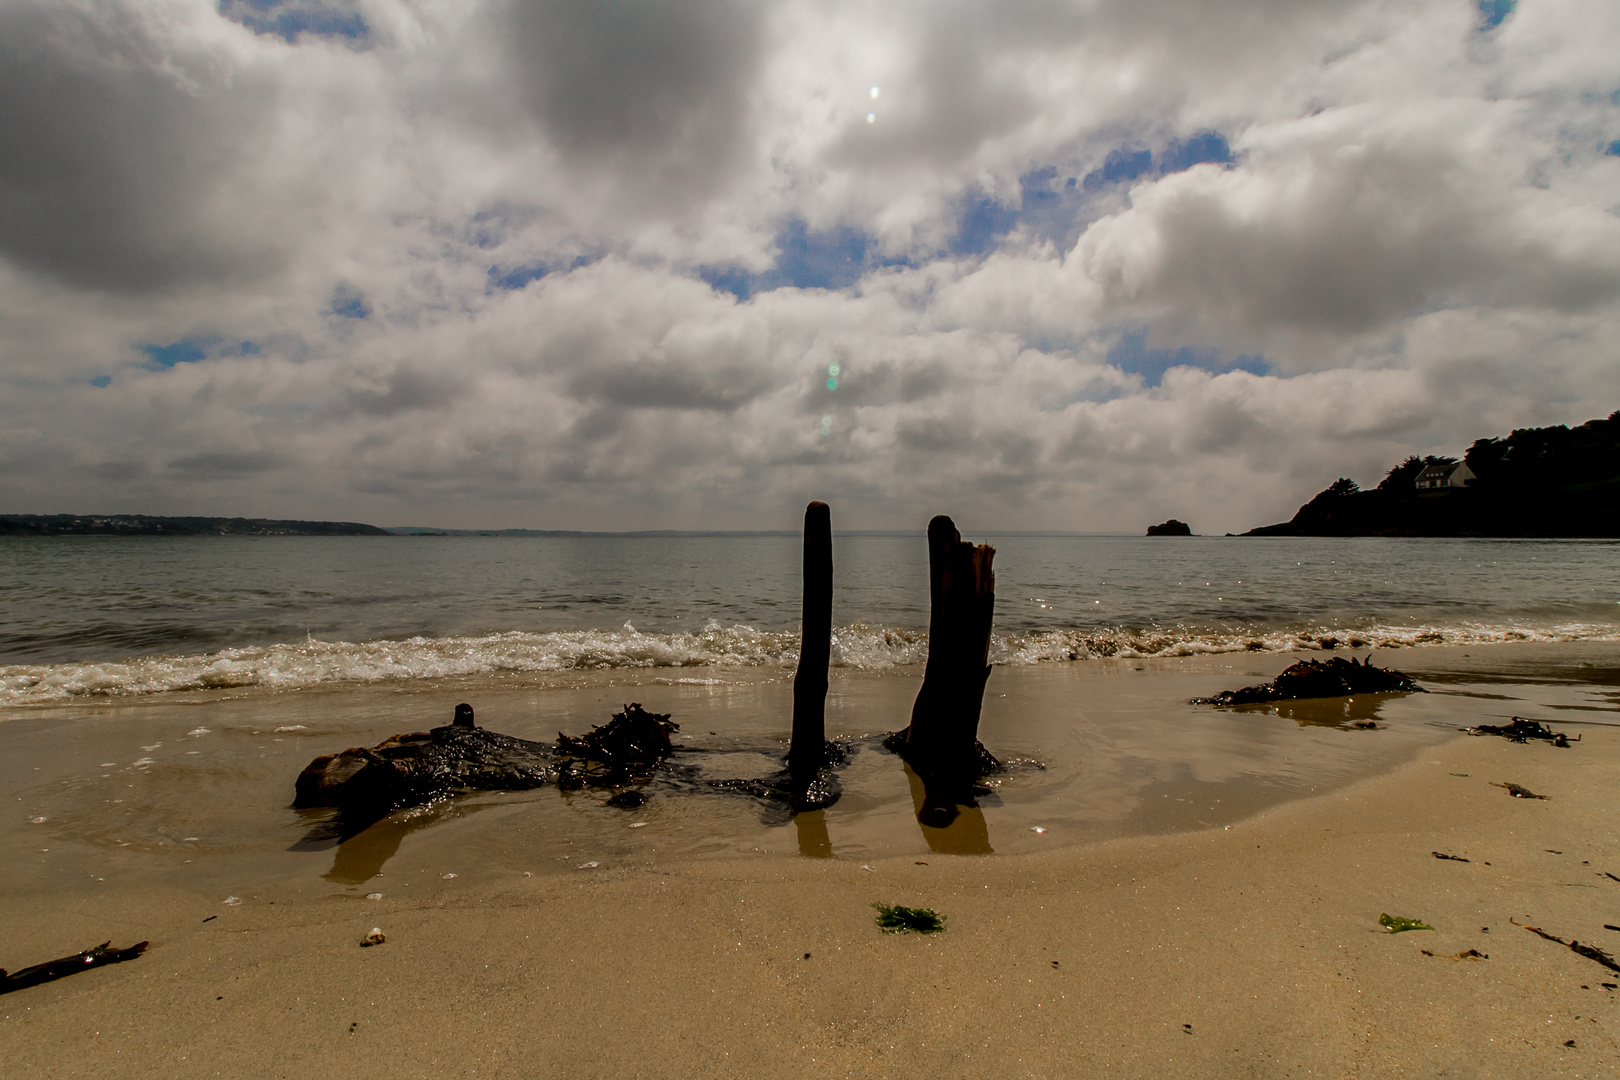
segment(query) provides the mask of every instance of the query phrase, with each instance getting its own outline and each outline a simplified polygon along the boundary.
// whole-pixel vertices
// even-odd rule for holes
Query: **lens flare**
[[[828,371],[829,376],[836,378],[841,372],[841,366],[836,362],[829,364]]]

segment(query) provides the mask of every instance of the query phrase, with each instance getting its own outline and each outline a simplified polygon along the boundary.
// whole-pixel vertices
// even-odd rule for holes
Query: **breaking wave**
[[[122,661],[0,666],[0,705],[40,705],[100,699],[122,699],[163,693],[257,687],[278,689],[491,675],[621,669],[754,668],[790,672],[798,661],[799,634],[712,622],[697,633],[646,634],[627,623],[616,631],[509,632],[479,636],[348,642],[316,641],[228,649],[206,654],[149,656]],[[1014,665],[1110,658],[1172,657],[1235,652],[1281,652],[1325,648],[1382,649],[1429,645],[1620,640],[1620,625],[1592,623],[1566,623],[1536,627],[1466,624],[1450,627],[1384,625],[1352,630],[1323,627],[1262,632],[1166,626],[1038,631],[998,635],[991,644],[992,663]],[[831,655],[833,666],[877,672],[922,663],[928,654],[926,632],[858,623],[834,630]]]

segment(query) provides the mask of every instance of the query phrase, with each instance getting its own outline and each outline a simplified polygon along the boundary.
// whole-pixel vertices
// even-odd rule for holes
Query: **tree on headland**
[[[1326,490],[1325,494],[1332,496],[1345,496],[1354,494],[1360,491],[1359,485],[1352,478],[1342,477],[1337,480]]]
[[[1310,535],[1620,537],[1620,412],[1572,428],[1564,425],[1514,430],[1507,437],[1476,439],[1462,460],[1475,477],[1465,486],[1417,491],[1415,480],[1428,466],[1456,466],[1458,458],[1438,455],[1411,455],[1392,468],[1373,490],[1361,491],[1352,479],[1341,477],[1299,509],[1291,521],[1252,530],[1247,535]]]

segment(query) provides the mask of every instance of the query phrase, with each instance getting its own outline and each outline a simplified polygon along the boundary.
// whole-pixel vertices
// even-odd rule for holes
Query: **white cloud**
[[[835,3],[498,1],[481,5],[365,0],[363,40],[252,33],[206,0],[9,0],[0,19],[0,510],[243,513],[445,524],[574,527],[792,526],[806,497],[832,499],[845,525],[914,526],[941,510],[980,527],[1136,528],[1174,514],[1212,532],[1277,520],[1341,472],[1370,482],[1397,459],[1531,423],[1576,422],[1612,411],[1620,303],[1620,110],[1613,6],[1564,0],[1525,6],[1487,33],[1470,3]],[[1162,173],[1166,145],[1210,128],[1226,136],[1234,159]],[[1149,152],[1152,167],[1121,183],[1083,183],[1119,148]],[[779,235],[790,220],[809,230],[800,269],[777,265]],[[704,267],[763,289],[744,302],[699,280]],[[1048,177],[1020,216],[1021,178],[1049,165]],[[1148,364],[1121,358],[1122,335],[1142,332]],[[1266,375],[1228,369],[1244,354],[1263,357]],[[983,244],[958,239],[979,212]]]

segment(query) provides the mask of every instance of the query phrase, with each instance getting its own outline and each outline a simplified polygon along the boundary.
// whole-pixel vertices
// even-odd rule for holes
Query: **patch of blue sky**
[[[595,259],[586,255],[579,255],[570,259],[556,262],[538,261],[520,265],[493,264],[487,271],[487,285],[489,290],[513,291],[521,289],[533,281],[539,280],[554,272],[574,270],[590,264]]]
[[[181,363],[197,363],[212,357],[235,357],[257,355],[261,352],[260,345],[250,340],[228,343],[219,335],[193,335],[165,345],[150,343],[138,345],[137,349],[148,358],[143,366],[151,370],[167,370]],[[111,376],[99,376],[104,382],[91,381],[95,385],[104,386],[111,381]]]
[[[1106,185],[1132,181],[1153,171],[1153,154],[1148,148],[1126,147],[1110,151],[1102,167],[1087,174],[1080,183],[1085,190],[1096,190]]]
[[[1216,131],[1201,131],[1184,140],[1172,139],[1160,153],[1134,144],[1111,150],[1101,167],[1081,177],[1063,176],[1055,165],[1034,169],[1020,177],[1019,205],[1003,204],[978,192],[965,195],[960,206],[957,233],[947,248],[952,255],[982,255],[998,246],[1009,233],[1021,226],[1032,235],[1050,240],[1065,249],[1072,244],[1085,224],[1097,215],[1095,199],[1142,177],[1180,172],[1202,163],[1231,164],[1234,160],[1227,137]]]
[[[1107,362],[1122,371],[1140,376],[1145,387],[1156,387],[1160,384],[1165,373],[1174,367],[1193,367],[1214,373],[1241,370],[1258,375],[1269,373],[1269,366],[1262,356],[1243,355],[1229,361],[1222,360],[1218,349],[1210,347],[1183,347],[1175,349],[1148,349],[1146,328],[1125,332],[1106,356]]]
[[[303,35],[330,38],[339,38],[356,43],[365,42],[372,30],[360,12],[317,2],[302,2],[298,0],[221,0],[218,13],[258,33],[278,36],[289,43],[295,43]]]
[[[99,388],[105,388],[111,384],[112,376],[103,374],[93,377],[88,380],[89,385]]]
[[[1234,161],[1227,138],[1217,131],[1207,130],[1194,134],[1185,140],[1172,139],[1155,159],[1151,150],[1135,147],[1123,147],[1110,152],[1101,168],[1088,173],[1080,183],[1083,188],[1094,191],[1117,183],[1133,181],[1144,175],[1166,175],[1183,171],[1203,163],[1230,164]]]
[[[838,290],[847,288],[873,269],[915,265],[911,258],[885,255],[876,239],[863,231],[844,225],[820,231],[811,230],[803,220],[795,219],[787,222],[777,234],[777,260],[771,269],[756,273],[735,265],[698,267],[698,275],[712,287],[744,299],[754,294],[784,287]]]
[[[981,255],[993,250],[1023,217],[1023,206],[1014,209],[980,193],[964,196],[958,218],[957,231],[949,249],[954,254]]]
[[[1482,29],[1486,30],[1493,29],[1501,24],[1516,8],[1518,0],[1478,0],[1477,5],[1482,18]]]
[[[1605,153],[1611,156],[1620,156],[1620,138],[1613,141],[1609,144]]]
[[[210,351],[220,344],[222,340],[217,336],[209,335],[184,338],[166,345],[150,343],[138,345],[137,349],[148,357],[146,367],[153,370],[164,370],[172,368],[181,363],[196,363],[208,358]]]
[[[902,256],[884,255],[876,239],[847,225],[814,232],[801,220],[789,220],[777,235],[777,263],[767,271],[753,272],[735,265],[699,266],[698,275],[712,287],[744,299],[756,293],[782,287],[837,289],[849,287],[873,269],[915,265],[932,258],[985,255],[997,248],[1017,227],[1067,248],[1097,211],[1087,212],[1097,191],[1147,175],[1179,172],[1205,162],[1230,164],[1234,159],[1224,134],[1203,130],[1184,140],[1172,139],[1158,156],[1151,149],[1129,146],[1112,151],[1101,168],[1083,178],[1062,175],[1055,164],[1035,169],[1021,176],[1018,203],[1004,203],[980,191],[965,192],[958,204],[954,233],[942,251]],[[491,283],[500,287],[519,287],[527,282],[505,267],[491,270]]]
[[[1229,143],[1225,136],[1215,131],[1207,130],[1195,134],[1185,140],[1172,139],[1160,157],[1159,172],[1167,174],[1183,171],[1203,163],[1232,164],[1233,158]]]
[[[341,317],[359,320],[367,319],[373,312],[363,293],[347,286],[340,285],[335,289],[330,307],[332,313]]]

